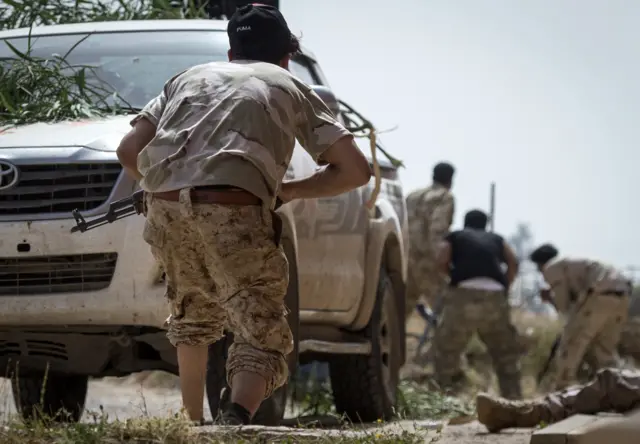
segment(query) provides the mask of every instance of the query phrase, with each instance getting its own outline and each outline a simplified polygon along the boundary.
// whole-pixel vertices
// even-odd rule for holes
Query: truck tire
[[[386,271],[381,269],[376,301],[370,321],[363,331],[364,336],[371,340],[372,350],[371,355],[333,355],[330,360],[330,375],[335,406],[338,413],[345,415],[353,422],[373,422],[379,419],[387,420],[392,418],[396,404],[402,355],[402,330],[400,324],[403,313],[398,313],[393,284]]]
[[[38,373],[12,378],[12,394],[16,408],[25,421],[47,419],[62,423],[71,423],[79,421],[83,413],[88,387],[88,376],[78,375],[69,375],[50,373]]]
[[[220,396],[223,388],[228,387],[226,379],[226,363],[228,348],[233,342],[233,334],[225,333],[225,338],[209,346],[206,382],[206,392],[209,405],[213,419],[217,417],[220,406]],[[287,318],[294,340],[294,350],[289,356],[289,369],[290,375],[294,375],[297,365],[298,355],[299,308],[297,267],[293,247],[285,238],[283,245],[289,264],[289,272],[290,278],[285,303],[289,311]],[[273,393],[271,397],[263,401],[260,407],[254,416],[252,424],[271,426],[279,425],[284,416],[288,397],[288,384],[285,384]]]

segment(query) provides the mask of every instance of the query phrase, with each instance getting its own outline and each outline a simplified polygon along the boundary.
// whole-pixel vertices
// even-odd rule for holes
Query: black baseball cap
[[[239,58],[275,62],[298,49],[292,47],[292,34],[284,17],[276,7],[257,3],[241,6],[230,18],[227,29],[231,51],[234,57]]]

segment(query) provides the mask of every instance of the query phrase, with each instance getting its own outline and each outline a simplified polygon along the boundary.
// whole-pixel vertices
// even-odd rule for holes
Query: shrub
[[[205,10],[207,1],[202,2],[200,6],[193,0],[189,0],[186,8],[175,7],[183,2],[180,0],[176,1],[166,0],[136,0],[132,1],[122,0],[109,1],[105,0],[4,0],[0,7],[0,30],[22,28],[45,25],[107,21],[127,20],[168,19],[191,18],[208,18]]]
[[[27,51],[21,52],[7,41],[0,43],[8,45],[13,53],[12,57],[0,59],[0,129],[18,125],[39,122],[54,122],[64,120],[101,117],[107,114],[117,114],[127,107],[110,86],[92,75],[93,66],[72,66],[66,60],[67,56],[85,39],[81,39],[65,55],[54,55],[48,58],[36,57],[31,54],[31,39]],[[0,30],[57,24],[100,21],[191,18],[206,18],[205,6],[198,6],[191,0],[186,8],[177,8],[168,0],[139,0],[135,2],[97,0],[5,0],[0,7]]]

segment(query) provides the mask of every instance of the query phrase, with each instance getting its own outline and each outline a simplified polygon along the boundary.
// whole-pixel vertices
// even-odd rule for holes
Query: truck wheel
[[[33,374],[12,378],[12,395],[17,409],[25,421],[44,419],[49,419],[62,423],[79,422],[83,412],[88,388],[88,376],[78,375],[67,375],[50,373],[46,374],[41,373],[35,375]]]
[[[370,321],[362,333],[371,341],[372,349],[371,355],[333,355],[330,361],[330,375],[335,406],[338,413],[346,415],[352,422],[373,422],[379,419],[388,420],[393,416],[396,404],[401,362],[401,351],[402,331],[399,323],[401,317],[398,311],[392,282],[384,269],[381,269],[376,301]]]
[[[228,348],[234,342],[232,333],[226,333],[226,337],[209,347],[208,358],[208,364],[206,380],[206,391],[209,405],[213,419],[217,417],[220,406],[220,395],[223,388],[228,387],[226,379],[226,361]],[[289,312],[287,319],[294,338],[294,350],[289,356],[289,368],[290,376],[294,374],[297,366],[298,356],[299,307],[297,266],[292,246],[285,238],[283,245],[289,264],[289,284],[285,302]],[[285,384],[273,393],[271,397],[263,401],[260,407],[254,416],[252,424],[271,426],[279,425],[284,416],[288,394],[288,384]]]

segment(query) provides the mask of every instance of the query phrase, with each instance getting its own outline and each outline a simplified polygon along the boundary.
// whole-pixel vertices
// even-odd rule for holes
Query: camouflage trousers
[[[571,386],[564,390],[548,394],[541,401],[548,412],[548,422],[556,422],[575,414],[592,414],[609,411],[624,413],[640,406],[640,372],[610,368],[598,370],[597,376],[588,383],[584,385]]]
[[[408,268],[407,284],[405,294],[406,305],[405,306],[407,319],[415,309],[417,304],[423,299],[430,307],[434,307],[438,298],[445,286],[445,280],[436,267],[436,262],[435,257],[431,256],[415,257],[417,256],[410,256]]]
[[[282,248],[275,243],[270,210],[259,206],[196,204],[191,202],[189,190],[182,190],[179,202],[166,201],[151,196],[147,197],[147,217],[144,229],[144,238],[165,270],[167,283],[166,293],[170,314],[167,321],[168,337],[173,345],[207,346],[222,338],[225,327],[234,332],[234,342],[229,350],[227,362],[227,379],[230,386],[236,372],[249,371],[263,375],[268,383],[266,397],[286,382],[288,375],[287,356],[293,349],[292,334],[286,319],[284,300],[288,284],[288,263]]]
[[[629,296],[624,296],[601,294],[593,294],[584,297],[577,303],[569,317],[565,327],[554,359],[551,364],[550,369],[541,382],[540,391],[547,391],[560,390],[574,383],[579,366],[585,357],[597,369],[615,366],[618,360],[617,348],[623,329],[628,317],[629,303]]]
[[[511,399],[521,398],[521,379],[519,359],[521,352],[517,332],[510,319],[510,309],[506,293],[501,291],[492,291],[461,288],[450,288],[445,295],[443,311],[434,335],[433,343],[435,375],[437,381],[441,387],[451,386],[462,373],[460,362],[461,355],[474,333],[478,333],[480,339],[486,346],[496,372],[502,396]]]

